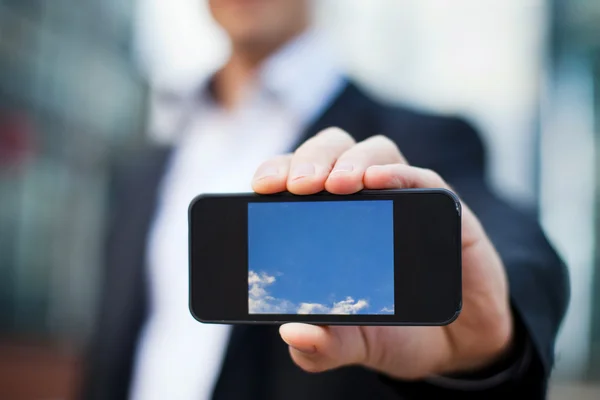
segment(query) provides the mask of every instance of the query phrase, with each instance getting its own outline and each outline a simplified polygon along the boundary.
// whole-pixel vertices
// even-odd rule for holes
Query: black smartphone
[[[408,189],[404,190],[366,190],[350,195],[335,195],[327,193],[300,196],[287,193],[260,195],[253,193],[200,195],[193,200],[189,209],[190,284],[189,304],[192,315],[201,322],[226,324],[303,322],[324,325],[446,325],[457,318],[462,305],[461,271],[461,205],[456,195],[444,189]]]

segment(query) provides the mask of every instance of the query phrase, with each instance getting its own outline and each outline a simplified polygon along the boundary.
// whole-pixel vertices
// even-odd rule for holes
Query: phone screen
[[[332,195],[327,193],[305,196],[284,193],[273,195],[241,194],[208,194],[197,197],[190,206],[189,215],[190,275],[190,311],[202,323],[265,323],[300,322],[323,324],[384,325],[444,325],[456,319],[461,307],[461,270],[460,203],[454,194],[442,189],[364,191],[351,195]]]
[[[253,314],[393,314],[395,305],[394,292],[394,235],[393,200],[363,201],[300,202],[252,202],[248,204],[248,313]]]

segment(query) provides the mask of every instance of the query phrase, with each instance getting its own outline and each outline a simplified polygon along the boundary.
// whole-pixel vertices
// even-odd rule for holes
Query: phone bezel
[[[461,206],[459,198],[452,191],[441,189],[411,189],[365,190],[349,195],[335,195],[325,192],[302,196],[286,192],[268,195],[252,193],[211,193],[199,195],[192,200],[188,209],[189,227],[189,308],[193,317],[203,323],[251,324],[280,324],[290,322],[300,322],[324,325],[392,325],[411,326],[446,325],[454,321],[460,313],[462,306],[461,237]],[[284,202],[376,200],[394,200],[394,286],[395,314],[354,314],[350,315],[314,314],[303,315],[295,314],[248,314],[248,264],[247,211],[249,202]],[[223,277],[215,276],[214,271],[203,270],[213,274],[213,285],[195,277],[199,272],[197,246],[198,227],[194,226],[195,216],[203,200],[219,200],[229,211],[233,220],[242,220],[241,225],[235,226],[229,221],[223,231],[230,231],[234,240],[232,247],[240,249],[240,254],[226,254],[225,257],[239,257],[226,267],[230,269],[224,273],[238,286],[229,285]],[[430,240],[424,233],[435,232],[438,236],[443,229],[443,237],[437,238],[444,267],[427,265],[428,271],[438,279],[416,278],[418,288],[410,287],[403,280],[403,258],[414,259],[414,246],[406,248],[401,240],[411,240],[401,223],[402,217],[426,220],[432,226],[432,220],[443,219],[434,229],[421,233],[422,224],[414,222],[412,228],[413,235]],[[201,301],[198,292],[217,294],[214,282],[223,282],[220,294],[227,293],[235,296],[214,307],[223,307],[220,314],[209,311],[210,305],[206,298]],[[205,264],[218,265],[213,254],[217,241],[213,245],[203,244]],[[239,281],[245,279],[245,308],[240,297],[235,297],[244,285]],[[398,312],[399,306],[409,304],[412,299],[412,313],[407,311]],[[433,300],[424,298],[419,289],[435,293]],[[420,257],[435,259],[435,252],[421,251]],[[205,216],[213,219],[220,213],[217,209]],[[423,274],[421,265],[419,270],[413,270],[413,275]],[[403,205],[413,209],[404,214]],[[214,221],[211,228],[214,234],[217,225]],[[406,253],[398,253],[397,248],[403,248]],[[208,236],[208,230],[205,230],[204,239]]]

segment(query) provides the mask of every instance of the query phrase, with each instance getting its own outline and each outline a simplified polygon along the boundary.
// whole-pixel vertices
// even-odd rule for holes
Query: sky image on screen
[[[381,200],[364,201],[278,202],[248,203],[248,309],[250,314],[394,314],[393,201]]]

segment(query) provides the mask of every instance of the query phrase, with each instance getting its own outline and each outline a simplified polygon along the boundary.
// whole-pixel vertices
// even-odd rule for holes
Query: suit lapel
[[[379,133],[376,119],[373,113],[373,104],[359,89],[355,84],[349,81],[338,96],[324,112],[321,116],[312,123],[308,127],[301,136],[294,149],[311,137],[315,135],[322,130],[331,127],[338,127],[348,132],[358,141],[362,140],[371,135]]]
[[[114,279],[124,279],[124,271],[130,270],[135,271],[131,279],[135,282],[126,287],[140,288],[130,295],[136,305],[136,314],[134,318],[126,316],[130,320],[138,321],[134,330],[138,332],[147,317],[149,300],[148,295],[147,256],[147,243],[152,221],[158,205],[159,187],[163,177],[166,166],[172,152],[172,147],[154,147],[146,153],[144,157],[131,168],[126,167],[122,169],[127,172],[118,177],[120,186],[118,190],[128,194],[124,198],[120,215],[127,218],[128,224],[119,224],[120,230],[114,233],[117,248],[112,251],[119,259],[113,263],[119,267],[119,271],[115,271]],[[135,263],[136,268],[127,268],[129,264]]]
[[[148,312],[148,304],[147,249],[147,243],[152,221],[158,205],[159,189],[165,170],[172,152],[172,147],[162,146],[152,148],[136,167],[127,169],[132,172],[129,176],[121,177],[121,189],[129,193],[123,215],[128,216],[128,221],[134,221],[123,228],[122,238],[140,238],[134,242],[130,240],[125,240],[118,244],[126,247],[115,253],[124,255],[128,255],[127,248],[131,251],[131,260],[139,260],[137,280],[141,280],[144,284],[135,283],[130,287],[141,287],[140,291],[134,295],[136,302],[140,303],[140,314],[138,320],[142,323],[146,320]],[[131,261],[126,259],[125,264]]]

